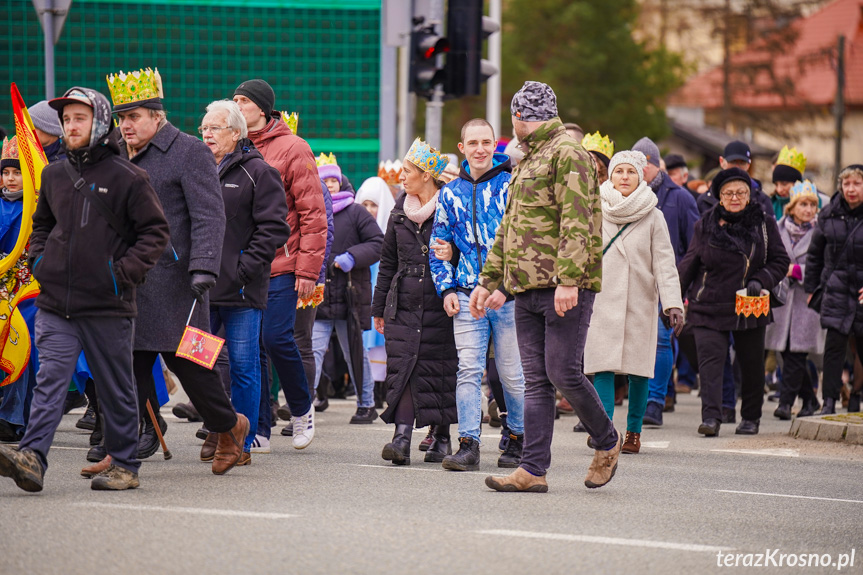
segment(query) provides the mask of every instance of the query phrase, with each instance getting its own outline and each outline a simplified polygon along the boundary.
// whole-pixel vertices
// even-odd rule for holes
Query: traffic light
[[[480,94],[481,84],[499,71],[491,62],[482,58],[483,43],[492,34],[500,30],[499,23],[483,15],[483,0],[459,0],[449,3],[447,18],[447,36],[449,40],[450,49],[447,57],[446,74],[447,81],[445,90],[448,97],[457,97]]]
[[[436,85],[445,82],[445,71],[442,65],[439,65],[439,56],[449,51],[449,42],[437,32],[432,24],[426,24],[423,17],[414,19],[414,27],[411,33],[409,90],[423,97],[430,98]]]

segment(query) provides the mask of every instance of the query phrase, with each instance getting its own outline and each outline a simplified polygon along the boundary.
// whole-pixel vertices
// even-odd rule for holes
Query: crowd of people
[[[639,454],[644,425],[660,426],[677,393],[698,388],[703,407],[699,435],[718,436],[722,424],[736,423],[738,396],[741,402],[737,435],[758,434],[767,378],[778,382],[776,418],[835,413],[846,389],[849,411],[859,410],[863,325],[863,273],[855,267],[863,248],[863,164],[843,169],[831,198],[804,178],[805,156],[785,146],[773,168],[773,196],[750,174],[751,154],[745,142],[729,142],[715,172],[691,181],[683,156],[666,155],[647,137],[616,153],[610,137],[561,122],[551,86],[527,81],[510,103],[514,138],[501,153],[493,126],[481,118],[463,125],[458,148],[464,159],[459,165],[417,137],[401,161],[387,164],[355,190],[333,154],[316,156],[277,107],[274,89],[260,78],[242,82],[228,99],[213,101],[203,109],[199,140],[169,123],[157,70],[109,75],[111,102],[97,90],[79,86],[29,109],[35,132],[47,158],[28,246],[4,275],[2,298],[16,308],[32,340],[26,368],[1,388],[0,431],[0,444],[0,472],[26,491],[42,491],[51,443],[64,412],[86,403],[87,412],[75,425],[91,431],[87,465],[81,472],[98,491],[138,488],[141,462],[156,453],[169,427],[159,412],[164,387],[177,379],[190,399],[173,407],[174,415],[200,422],[201,456],[219,476],[270,451],[271,430],[280,417],[295,449],[307,449],[315,438],[315,413],[326,409],[335,378],[327,375],[328,357],[340,356],[357,407],[350,424],[391,423],[395,433],[380,455],[395,465],[411,465],[413,430],[430,428],[418,447],[425,461],[450,471],[479,470],[483,422],[497,423],[502,429],[497,467],[514,471],[485,479],[491,490],[546,492],[555,418],[574,412],[594,454],[584,482],[588,488],[600,488],[614,478],[620,453]],[[16,137],[3,142],[0,252],[11,254],[22,233],[24,182]],[[614,429],[613,412],[628,397],[626,430]],[[183,351],[189,327],[197,335],[193,352]]]

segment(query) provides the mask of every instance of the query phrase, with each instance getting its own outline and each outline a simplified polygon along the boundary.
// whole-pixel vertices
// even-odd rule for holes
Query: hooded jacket
[[[468,295],[477,284],[488,254],[494,245],[496,233],[505,213],[512,169],[509,157],[503,154],[494,154],[492,168],[475,181],[471,175],[467,159],[462,162],[459,178],[452,181],[441,190],[430,241],[430,247],[435,246],[438,239],[452,243],[460,254],[457,263],[438,260],[431,250],[429,256],[429,264],[437,291],[442,298],[459,290]],[[501,285],[499,290],[507,296]]]
[[[149,181],[147,173],[118,156],[120,152],[115,139],[107,99],[94,90],[82,89],[93,104],[96,119],[91,144],[86,148],[69,151],[67,159],[49,164],[43,171],[39,202],[33,217],[33,229],[30,240],[30,268],[42,287],[35,306],[65,317],[133,317],[137,316],[136,287],[144,282],[147,272],[155,265],[168,243],[169,228],[159,200]],[[73,167],[76,176],[82,178],[87,186],[94,190],[125,227],[138,237],[133,245],[128,245],[75,185],[66,168],[67,163]]]
[[[283,183],[288,210],[287,220],[292,232],[287,244],[287,251],[281,247],[275,251],[271,273],[272,277],[294,272],[295,277],[318,281],[324,259],[327,240],[327,220],[323,196],[320,192],[321,183],[318,174],[315,159],[306,141],[293,134],[279,116],[279,112],[273,112],[273,116],[267,125],[261,130],[249,133],[249,137],[266,162],[279,171]]]
[[[290,235],[290,228],[286,222],[287,207],[279,173],[265,162],[250,140],[242,139],[237,142],[235,150],[224,159],[219,167],[219,174],[225,208],[226,224],[220,271],[217,282],[210,292],[210,306],[251,307],[261,309],[266,309],[271,263],[273,251],[286,243]]]

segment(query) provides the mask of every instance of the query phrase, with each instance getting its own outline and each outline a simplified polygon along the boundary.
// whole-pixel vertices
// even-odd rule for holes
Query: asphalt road
[[[642,454],[621,456],[617,477],[603,489],[589,490],[582,485],[593,452],[585,446],[586,435],[573,433],[574,416],[558,419],[547,495],[494,493],[484,486],[483,477],[496,471],[498,430],[487,430],[480,473],[453,473],[424,462],[415,447],[425,432],[415,431],[413,465],[397,468],[379,458],[382,446],[391,438],[392,428],[379,421],[365,427],[347,424],[354,407],[350,401],[335,401],[318,417],[316,438],[308,449],[297,452],[275,427],[271,454],[253,456],[253,464],[217,478],[197,457],[201,442],[193,437],[198,424],[177,421],[163,408],[170,426],[166,438],[175,458],[165,462],[159,452],[142,466],[140,489],[120,493],[94,492],[78,473],[85,461],[87,435],[73,427],[78,415],[65,416],[51,452],[44,492],[34,495],[19,491],[9,479],[0,481],[0,517],[4,518],[0,573],[56,574],[387,573],[538,573],[705,573],[750,571],[772,573],[863,573],[863,448],[794,441],[783,435],[790,426],[769,416],[776,404],[766,404],[760,437],[735,437],[730,424],[714,439],[698,437],[699,400],[685,395],[661,428],[644,430]],[[778,566],[782,554],[817,554],[829,567]],[[766,568],[742,566],[766,553]],[[615,419],[619,429],[625,427],[625,409],[618,408]],[[854,564],[839,571],[832,563],[849,562],[853,551]]]

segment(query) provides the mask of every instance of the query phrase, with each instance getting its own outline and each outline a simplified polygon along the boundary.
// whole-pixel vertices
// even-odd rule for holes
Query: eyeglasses
[[[229,129],[229,127],[209,126],[199,126],[197,131],[201,134],[208,131],[215,133],[225,129]]]
[[[750,191],[737,191],[735,192],[721,192],[721,197],[726,199],[737,198],[744,198],[750,195]]]

